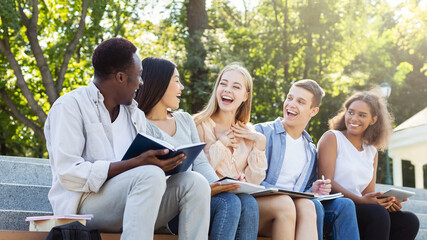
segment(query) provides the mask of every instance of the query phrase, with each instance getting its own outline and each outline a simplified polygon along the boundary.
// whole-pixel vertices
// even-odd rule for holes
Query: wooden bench
[[[17,231],[1,231],[0,229],[0,240],[45,240],[48,234],[48,232],[39,232]],[[154,240],[175,240],[179,239],[177,235],[171,235],[155,234],[154,236]],[[102,233],[101,236],[102,240],[120,240],[120,234],[104,233]],[[258,240],[270,240],[270,238],[258,237]]]
[[[0,231],[0,240],[45,240],[48,234],[48,232],[39,232],[19,231]],[[101,236],[102,240],[120,240],[120,234],[102,233]],[[173,235],[161,235],[157,234],[154,236],[154,240],[177,240],[179,236]]]

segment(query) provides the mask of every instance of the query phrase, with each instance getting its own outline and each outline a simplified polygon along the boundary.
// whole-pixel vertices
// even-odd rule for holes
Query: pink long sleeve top
[[[244,173],[247,182],[256,184],[260,184],[266,175],[267,163],[265,152],[260,150],[255,147],[255,142],[247,139],[241,139],[238,145],[238,147],[233,149],[224,145],[216,136],[214,130],[216,123],[210,118],[197,126],[198,133],[201,141],[207,143],[204,149],[204,151],[210,163],[220,178],[227,176],[228,177],[236,177],[240,173]],[[234,158],[235,163],[232,162]]]

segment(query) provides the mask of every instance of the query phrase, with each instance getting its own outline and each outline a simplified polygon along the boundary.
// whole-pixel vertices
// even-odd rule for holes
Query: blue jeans
[[[237,230],[235,239],[238,240],[238,239],[247,240],[245,239],[251,240],[255,240],[257,239],[259,220],[259,211],[257,202],[253,196],[246,194],[238,194],[241,204],[241,211],[239,223]]]
[[[257,239],[259,219],[259,212],[257,202],[253,196],[246,194],[238,194],[238,195],[226,192],[215,195],[211,198],[210,221],[210,240],[226,240],[241,239],[246,240]],[[173,233],[177,233],[178,219],[176,216],[174,219],[169,222],[168,226]]]
[[[256,200],[251,196],[247,194],[240,194],[236,195],[231,193],[221,193],[211,197],[211,217],[210,238],[211,240],[244,239],[257,239],[259,216],[258,206]]]
[[[314,203],[317,217],[316,222],[318,234],[318,240],[323,240],[323,236],[324,220],[324,208],[320,201],[319,201],[316,199],[311,199],[313,202]]]
[[[357,219],[355,208],[353,201],[347,198],[338,198],[333,200],[323,201],[321,202],[323,206],[324,210],[324,231],[327,239],[338,240],[342,239],[351,240],[360,240]]]

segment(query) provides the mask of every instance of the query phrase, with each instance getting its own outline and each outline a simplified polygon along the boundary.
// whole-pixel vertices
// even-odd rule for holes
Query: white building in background
[[[402,160],[408,160],[415,166],[415,188],[424,188],[423,167],[427,162],[427,107],[416,114],[395,128],[391,137],[389,148],[389,155],[393,160],[393,184],[397,186],[402,186]]]

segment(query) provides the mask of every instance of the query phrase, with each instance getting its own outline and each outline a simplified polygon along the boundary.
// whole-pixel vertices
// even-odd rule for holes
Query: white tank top
[[[339,131],[335,130],[330,130],[335,134],[337,141],[337,155],[335,169],[334,180],[343,187],[356,195],[361,196],[364,190],[372,180],[374,172],[374,167],[373,165],[375,156],[377,152],[376,148],[374,146],[363,143],[363,151],[360,151],[354,147],[352,143]]]

